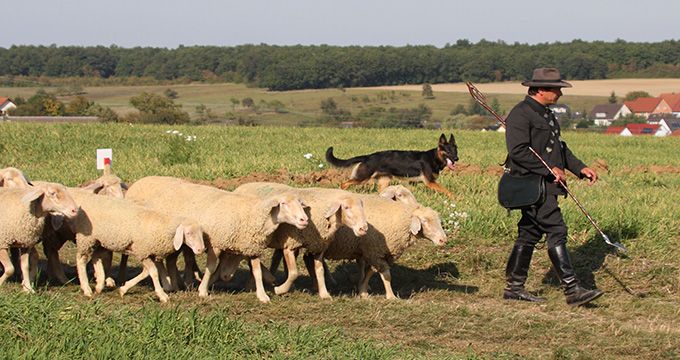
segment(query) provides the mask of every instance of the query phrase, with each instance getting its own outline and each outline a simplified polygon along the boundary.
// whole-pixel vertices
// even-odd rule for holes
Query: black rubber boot
[[[522,245],[515,245],[513,248],[506,267],[506,274],[507,286],[504,291],[503,298],[506,299],[519,300],[533,302],[544,302],[545,299],[531,294],[525,289],[524,285],[528,275],[528,271],[533,253],[535,247]]]
[[[548,255],[564,288],[564,292],[567,304],[573,306],[578,306],[586,304],[600,297],[604,293],[597,289],[591,290],[585,289],[580,286],[576,277],[573,268],[566,245],[563,244],[553,248],[548,249]]]

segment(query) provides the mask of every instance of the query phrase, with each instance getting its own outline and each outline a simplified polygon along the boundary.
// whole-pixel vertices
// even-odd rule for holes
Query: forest
[[[568,43],[510,44],[503,42],[457,40],[440,48],[433,46],[346,46],[312,45],[281,46],[262,44],[248,44],[230,47],[208,46],[180,46],[174,49],[145,47],[125,48],[115,46],[14,46],[0,49],[0,86],[35,86],[25,82],[25,77],[77,77],[87,79],[151,79],[148,81],[187,82],[193,81],[242,83],[277,91],[303,89],[337,88],[426,83],[444,83],[465,81],[484,82],[523,80],[529,77],[535,67],[558,67],[566,79],[657,78],[680,77],[680,41],[672,40],[653,43],[642,43],[619,40],[612,42],[574,40]]]

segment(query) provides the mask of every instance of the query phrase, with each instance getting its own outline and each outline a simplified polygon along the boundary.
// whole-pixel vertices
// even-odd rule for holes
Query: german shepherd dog
[[[425,151],[413,151],[391,150],[381,151],[366,155],[358,156],[345,160],[336,158],[333,154],[333,147],[329,147],[326,152],[326,159],[332,166],[344,168],[355,165],[349,180],[342,183],[341,188],[346,190],[349,186],[360,184],[370,179],[377,179],[380,192],[390,183],[392,177],[404,178],[410,180],[419,180],[424,182],[428,188],[441,192],[453,198],[453,194],[436,182],[439,172],[445,168],[452,170],[456,167],[454,162],[458,161],[457,148],[453,134],[446,140],[445,134],[441,134],[437,148]]]

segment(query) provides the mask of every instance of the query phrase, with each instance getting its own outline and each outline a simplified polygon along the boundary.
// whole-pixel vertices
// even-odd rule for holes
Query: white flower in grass
[[[172,133],[173,130],[168,130],[164,132],[166,133],[170,134],[168,133]]]
[[[310,159],[313,157],[313,154],[309,153],[302,155],[307,159],[309,160]]]
[[[319,164],[318,166],[319,168],[323,168],[324,166],[324,164]]]
[[[179,134],[181,133],[177,130],[172,130],[172,132],[170,133],[175,134]]]

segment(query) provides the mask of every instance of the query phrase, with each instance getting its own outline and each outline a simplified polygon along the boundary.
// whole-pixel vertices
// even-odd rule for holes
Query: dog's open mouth
[[[448,158],[446,158],[446,167],[451,170],[454,170],[455,166],[455,163]]]

